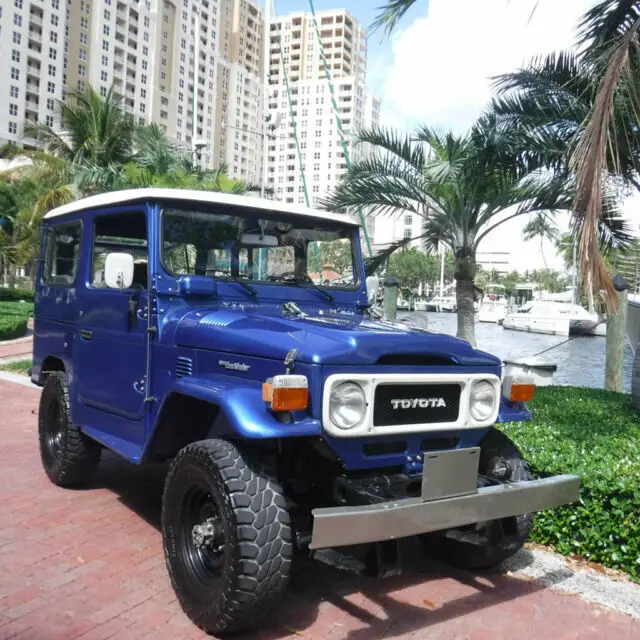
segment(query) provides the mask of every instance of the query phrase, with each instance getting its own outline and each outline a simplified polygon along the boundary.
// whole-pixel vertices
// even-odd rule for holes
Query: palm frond
[[[625,74],[629,69],[629,53],[637,39],[640,26],[640,19],[636,17],[634,23],[628,28],[611,53],[595,97],[592,111],[584,132],[578,144],[573,158],[577,179],[577,185],[574,209],[584,219],[579,248],[581,274],[583,282],[590,282],[596,290],[604,291],[608,310],[616,309],[617,297],[598,247],[597,222],[602,210],[605,174],[607,167],[607,156],[610,151],[610,133],[613,117],[615,96]],[[638,82],[627,74],[627,79],[632,82]],[[576,219],[574,214],[573,224],[574,230],[576,226]]]
[[[370,32],[374,32],[382,28],[384,33],[387,37],[395,28],[406,13],[417,0],[388,0],[386,4],[378,8],[379,12],[369,28]]]

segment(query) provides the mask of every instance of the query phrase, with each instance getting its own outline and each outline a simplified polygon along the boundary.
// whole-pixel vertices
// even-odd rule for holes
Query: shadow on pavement
[[[323,635],[330,635],[333,626],[342,638],[350,640],[373,640],[406,634],[544,590],[548,587],[536,582],[511,577],[498,570],[493,572],[468,572],[450,567],[425,556],[420,545],[414,539],[403,542],[404,571],[401,575],[379,580],[336,569],[302,556],[297,563],[287,597],[274,612],[268,623],[255,633],[241,635],[248,640],[277,640],[292,634],[311,637],[305,630],[316,622],[320,614],[326,615],[327,621],[322,627]],[[95,480],[86,489],[105,488],[116,493],[123,504],[159,531],[162,494],[167,467],[135,467],[106,451]],[[508,564],[511,571],[528,566],[532,560],[531,552],[523,550]],[[416,593],[397,593],[432,582],[434,587],[425,589],[433,600],[406,601],[416,598]],[[567,577],[561,571],[555,574],[542,576],[547,585],[561,582]]]

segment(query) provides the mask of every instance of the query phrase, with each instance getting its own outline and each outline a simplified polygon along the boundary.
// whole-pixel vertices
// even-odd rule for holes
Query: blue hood
[[[264,305],[246,306],[240,308],[201,307],[184,315],[175,330],[176,345],[245,355],[283,360],[290,349],[295,348],[299,351],[298,361],[326,365],[373,365],[382,357],[391,355],[434,356],[448,359],[457,364],[471,366],[500,366],[500,360],[487,353],[473,349],[466,341],[446,335],[423,331],[399,324],[389,323],[350,313],[322,313],[308,311],[309,316],[283,315],[281,308]]]

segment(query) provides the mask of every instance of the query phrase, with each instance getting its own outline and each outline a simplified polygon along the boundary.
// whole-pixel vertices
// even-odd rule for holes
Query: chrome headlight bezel
[[[367,415],[367,402],[365,393],[361,385],[354,381],[349,380],[335,385],[331,391],[329,399],[329,418],[335,427],[344,431],[355,429],[362,425]]]
[[[469,394],[469,413],[472,419],[480,423],[486,422],[494,415],[499,399],[499,394],[496,390],[495,385],[489,380],[477,380],[472,385]]]

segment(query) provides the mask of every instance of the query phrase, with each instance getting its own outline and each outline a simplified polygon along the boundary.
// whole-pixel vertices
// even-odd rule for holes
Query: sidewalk
[[[110,454],[105,456],[95,479],[86,489],[64,490],[49,483],[40,467],[37,438],[37,408],[40,395],[37,389],[0,381],[0,430],[3,454],[0,469],[0,639],[45,640],[167,639],[172,640],[204,639],[208,637],[189,622],[176,602],[165,569],[159,525],[163,470],[136,468]],[[481,640],[610,640],[640,638],[640,620],[607,610],[572,596],[556,592],[536,582],[498,574],[479,575],[455,570],[428,560],[418,550],[406,558],[406,570],[402,576],[378,582],[309,562],[299,567],[287,596],[267,624],[258,633],[235,636],[244,639],[276,640],[285,639],[372,640],[376,639]],[[548,575],[547,581],[562,581],[562,575]]]
[[[9,341],[0,342],[0,361],[6,361],[18,359],[26,359],[32,357],[33,339],[31,335],[28,336]]]

